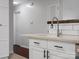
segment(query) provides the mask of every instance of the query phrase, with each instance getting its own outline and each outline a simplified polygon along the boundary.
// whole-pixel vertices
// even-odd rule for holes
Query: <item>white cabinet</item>
[[[5,40],[1,40],[3,41],[0,41],[0,58],[3,57],[9,56],[9,41]]]
[[[9,0],[0,0],[0,58],[9,56]]]
[[[40,40],[36,39],[38,40],[34,39],[30,39],[29,42],[29,53],[30,51],[29,58],[32,59],[75,59],[75,44],[62,42],[59,42],[55,41],[57,42],[52,41]]]
[[[5,7],[0,7],[0,40],[9,40],[9,9]]]
[[[51,50],[61,52],[69,54],[71,54],[75,55],[75,44],[71,43],[59,42],[48,41],[48,49]]]
[[[35,48],[33,47],[42,48],[47,48],[47,41],[43,40],[39,40],[31,39],[29,41],[29,45],[30,49],[31,47]]]
[[[52,55],[54,54],[50,55],[50,58],[48,59],[66,59],[57,55]]]
[[[59,59],[75,59],[75,44],[71,43],[59,42],[55,41],[57,42],[52,41],[48,41],[48,47],[49,55],[49,59],[56,59],[54,58]]]
[[[51,55],[50,55],[49,59],[76,59],[72,57],[74,56],[72,55],[71,57],[65,56],[67,57],[63,56],[61,56],[54,54],[56,55],[53,54]]]
[[[67,54],[63,52],[55,51],[51,50],[47,50],[49,51],[49,59],[53,59],[57,58],[62,59],[75,59],[75,55],[71,54]]]
[[[40,48],[38,49],[35,48],[33,49],[34,48],[30,49],[30,59],[44,59],[44,52],[43,54],[44,51],[45,50]]]
[[[30,39],[29,42],[29,59],[46,59],[46,51],[47,45],[47,41],[41,40]]]

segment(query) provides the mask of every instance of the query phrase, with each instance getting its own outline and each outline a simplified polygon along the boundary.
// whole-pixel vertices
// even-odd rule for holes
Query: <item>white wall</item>
[[[72,18],[76,19],[74,18],[79,19],[79,0],[63,0],[63,19],[74,19]]]
[[[19,14],[15,14],[15,23],[16,21],[15,30],[15,36],[16,34],[15,38],[16,40],[15,41],[17,44],[24,45],[28,46],[28,39],[29,38],[20,36],[23,34],[27,34],[32,33],[30,34],[35,33],[48,33],[48,29],[47,20],[47,11],[46,6],[42,5],[40,2],[36,1],[34,6],[32,7],[34,8],[29,8],[25,6],[27,5],[23,5],[25,4],[19,6],[17,9],[17,11],[21,11],[20,12]],[[16,18],[16,16],[17,16],[17,17]]]

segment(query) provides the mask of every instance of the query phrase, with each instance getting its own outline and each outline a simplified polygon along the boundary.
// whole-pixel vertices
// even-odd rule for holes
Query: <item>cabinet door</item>
[[[66,58],[58,56],[59,55],[52,55],[54,54],[50,55],[49,59],[66,59]]]
[[[8,45],[9,41],[5,40],[0,40],[0,59],[2,57],[9,56],[9,43]]]
[[[30,49],[29,52],[29,59],[46,59],[46,57],[44,57],[44,49]]]
[[[0,5],[0,40],[9,40],[9,9],[6,7],[1,7]]]
[[[0,0],[0,59],[1,57],[5,57],[9,56],[9,0]],[[5,58],[3,58],[3,59],[4,59]]]
[[[50,50],[49,51],[48,56],[49,54],[49,59],[75,59],[75,55],[73,54],[68,54],[61,52]]]

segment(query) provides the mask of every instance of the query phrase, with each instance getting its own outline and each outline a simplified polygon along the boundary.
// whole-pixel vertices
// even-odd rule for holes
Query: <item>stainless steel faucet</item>
[[[52,28],[53,28],[53,24],[54,20],[57,20],[57,37],[61,36],[60,35],[59,30],[59,21],[57,17],[53,17],[51,24]]]

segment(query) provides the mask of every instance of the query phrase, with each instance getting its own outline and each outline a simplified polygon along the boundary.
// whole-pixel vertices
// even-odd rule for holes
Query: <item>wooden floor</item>
[[[26,58],[16,54],[12,54],[10,57],[10,59],[28,59]]]

